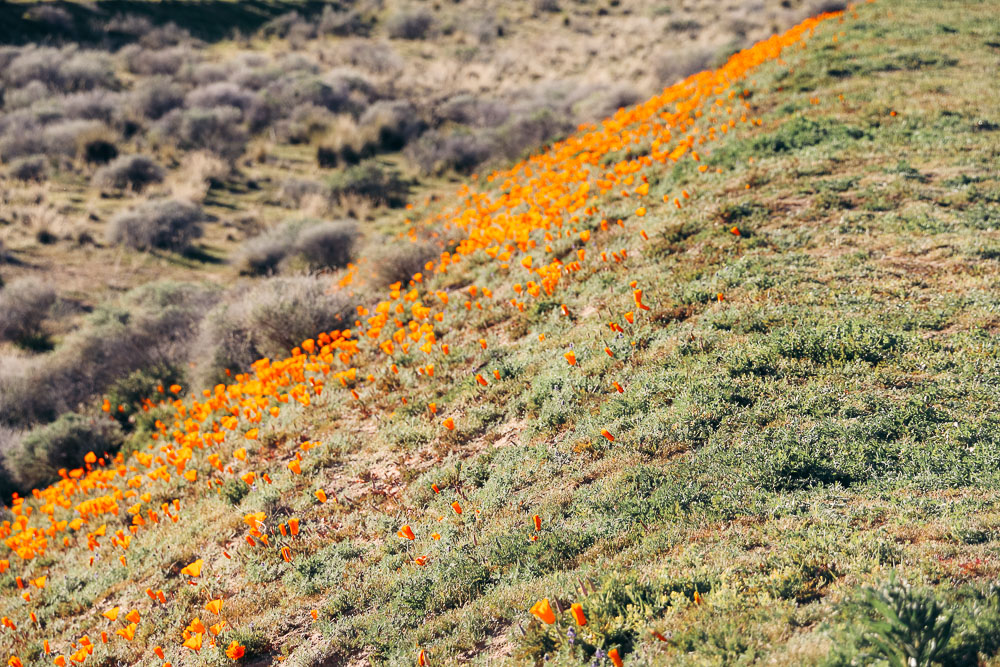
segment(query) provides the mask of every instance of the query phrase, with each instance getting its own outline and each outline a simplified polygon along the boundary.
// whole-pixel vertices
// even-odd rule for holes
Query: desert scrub
[[[189,203],[173,200],[154,200],[119,214],[110,221],[108,231],[108,241],[139,250],[151,250],[158,249],[179,252],[187,250],[193,240],[202,234],[200,223],[205,219],[205,215],[199,207]]]
[[[142,155],[128,155],[119,157],[106,166],[99,169],[94,175],[93,184],[100,188],[110,190],[124,190],[129,189],[140,192],[150,185],[160,183],[164,180],[165,172],[163,168],[149,157]]]
[[[44,156],[36,155],[14,160],[7,172],[8,176],[12,179],[27,182],[41,182],[47,179],[48,173],[48,161]]]
[[[375,204],[396,208],[405,206],[410,190],[410,185],[395,168],[385,166],[375,160],[370,160],[350,168],[331,177],[329,183],[329,194],[334,199],[345,196],[358,196],[369,200]]]
[[[202,323],[193,358],[198,359],[197,378],[202,385],[226,380],[225,369],[240,372],[247,370],[254,361],[264,357],[278,357],[286,354],[301,341],[321,331],[327,331],[344,326],[354,310],[353,302],[343,293],[328,293],[328,283],[316,275],[272,278],[228,292],[225,300],[209,312]]]
[[[12,341],[24,347],[33,348],[43,347],[47,344],[43,324],[56,300],[56,292],[51,286],[32,278],[22,278],[0,288],[0,340]]]
[[[296,220],[284,223],[273,229],[246,241],[238,252],[235,262],[242,275],[263,275],[276,273],[284,266],[297,262],[312,270],[343,267],[351,260],[358,233],[356,223],[349,221]]]
[[[76,467],[87,452],[115,452],[122,443],[122,436],[117,423],[98,418],[69,413],[61,416],[54,422],[31,431],[24,436],[19,445],[9,452],[7,461],[9,466],[16,471],[15,478],[22,489],[37,488],[57,478],[57,471],[61,468]]]

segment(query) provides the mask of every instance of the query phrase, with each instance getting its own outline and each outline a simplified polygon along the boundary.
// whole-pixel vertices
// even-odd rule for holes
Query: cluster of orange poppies
[[[81,468],[60,471],[61,479],[50,487],[32,492],[33,502],[14,496],[11,509],[13,519],[0,524],[0,536],[26,569],[50,548],[86,546],[92,566],[99,549],[117,549],[122,568],[133,536],[164,521],[179,522],[183,515],[179,499],[154,505],[153,493],[173,483],[201,485],[219,493],[225,478],[237,477],[249,485],[273,482],[268,471],[255,469],[244,446],[234,449],[228,462],[217,448],[234,441],[226,435],[240,431],[247,442],[259,439],[263,423],[294,403],[308,408],[331,381],[354,402],[376,393],[376,374],[398,374],[413,349],[429,358],[415,364],[414,382],[434,380],[434,361],[452,352],[435,325],[444,323],[450,306],[468,311],[502,307],[525,311],[524,300],[554,295],[560,285],[585,269],[626,263],[629,249],[610,245],[627,221],[602,215],[599,205],[616,189],[620,200],[635,201],[634,217],[641,220],[648,214],[649,181],[646,172],[688,159],[698,162],[708,153],[708,143],[727,135],[739,123],[752,123],[742,81],[750,70],[769,60],[779,60],[783,49],[800,41],[834,13],[819,16],[736,54],[720,69],[695,74],[636,107],[621,110],[601,124],[581,126],[577,134],[534,157],[487,177],[484,189],[460,188],[456,207],[407,228],[412,239],[422,224],[460,230],[462,239],[452,252],[444,252],[407,282],[391,284],[387,297],[370,309],[360,305],[354,328],[323,332],[294,349],[288,359],[259,359],[250,371],[183,401],[179,384],[159,389],[160,401],[145,400],[140,407],[147,411],[158,403],[174,407],[173,424],[157,421],[147,450],[134,452],[131,457],[88,454]],[[496,276],[509,280],[510,299],[494,301],[506,288],[473,285],[453,293],[425,285],[480,250],[497,265]],[[300,521],[294,518],[277,528],[282,538],[271,544],[275,531],[265,529],[263,512],[245,516],[247,548],[277,548],[285,562],[293,559],[290,539],[300,533]],[[211,599],[203,608],[221,619],[209,627],[194,617],[183,631],[182,646],[198,651],[207,637],[211,646],[228,625],[221,617],[222,597]],[[645,290],[632,281],[632,298],[620,319],[630,325],[647,310]],[[134,609],[112,635],[131,642],[142,619]],[[71,645],[70,661],[82,664],[95,648],[86,634]],[[440,405],[430,402],[428,410],[448,432],[458,429],[461,414],[443,414]],[[115,531],[106,547],[107,516],[118,517],[122,509],[131,517],[128,528]],[[290,475],[301,475],[303,457],[316,443],[306,442],[284,466]],[[571,262],[564,263],[552,245],[560,238],[577,247]],[[546,599],[530,609],[541,622],[552,623],[553,613]],[[193,580],[201,575],[202,558],[180,570]],[[674,197],[662,196],[679,209],[692,195],[686,190]],[[232,641],[225,654],[236,661],[246,649]],[[154,604],[167,604],[165,592],[148,590]],[[106,400],[101,408],[110,416],[125,409]],[[579,625],[587,624],[581,606],[569,610]],[[417,540],[412,526],[403,525],[398,537]],[[26,605],[33,600],[22,579],[16,578]],[[31,578],[27,584],[44,591],[46,576]],[[117,623],[119,607],[103,612],[106,621]],[[577,367],[577,350],[563,354],[569,366]],[[313,490],[318,503],[327,503],[327,491],[321,488]],[[491,382],[480,372],[473,379],[482,388]],[[3,626],[17,633],[17,623],[4,616]],[[474,345],[481,354],[490,344],[482,337]],[[611,331],[626,332],[621,322],[608,322]],[[612,443],[616,438],[606,427],[599,434]],[[622,664],[616,649],[607,654],[616,665]],[[542,520],[535,514],[533,521],[536,539]],[[67,658],[59,653],[53,663],[65,667]],[[450,505],[459,516],[464,510],[457,500]],[[351,283],[356,267],[352,267],[342,286]],[[572,315],[566,304],[559,309],[567,320]],[[621,384],[611,381],[614,393],[625,391]],[[156,646],[153,653],[165,661],[163,648]],[[428,556],[417,556],[413,562],[424,566]],[[31,623],[38,624],[35,611],[27,610]],[[648,241],[646,230],[639,229],[637,237]],[[1,560],[0,572],[9,568],[9,560]],[[424,665],[429,657],[421,650],[419,662]],[[614,160],[616,152],[633,156]],[[21,665],[16,656],[8,664]]]

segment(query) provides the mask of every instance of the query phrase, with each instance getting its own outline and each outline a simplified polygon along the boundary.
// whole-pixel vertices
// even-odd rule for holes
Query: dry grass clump
[[[120,244],[136,250],[150,250],[157,249],[182,252],[188,249],[192,241],[200,236],[202,232],[200,224],[205,218],[203,211],[196,205],[176,200],[153,200],[117,215],[109,222],[108,239],[111,243]]]

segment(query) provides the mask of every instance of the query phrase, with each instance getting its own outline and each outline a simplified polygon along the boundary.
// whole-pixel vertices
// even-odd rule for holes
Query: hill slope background
[[[66,656],[94,641],[92,660],[158,664],[157,645],[174,664],[223,663],[234,640],[249,663],[339,664],[429,661],[610,663],[609,652],[631,664],[711,664],[763,660],[787,664],[917,660],[919,664],[996,664],[1000,601],[996,588],[998,426],[994,408],[997,373],[996,92],[985,85],[1000,56],[1000,27],[988,3],[934,4],[882,0],[824,20],[762,47],[574,136],[531,161],[480,179],[394,229],[405,239],[448,238],[448,248],[379,304],[363,302],[349,336],[340,327],[304,343],[290,359],[256,364],[254,375],[152,410],[162,420],[128,436],[127,457],[97,461],[15,507],[7,545],[17,551],[2,579],[7,648],[25,662],[45,663],[43,641]],[[109,620],[100,614],[114,608],[139,612],[139,621]],[[201,635],[200,654],[180,645]],[[569,607],[576,602],[588,622],[581,626]],[[204,607],[221,598],[221,616]]]

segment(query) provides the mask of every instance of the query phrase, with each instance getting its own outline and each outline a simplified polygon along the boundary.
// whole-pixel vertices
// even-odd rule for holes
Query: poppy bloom
[[[457,501],[456,501],[451,504],[451,506],[456,513],[457,514],[461,515],[462,513],[462,509],[460,505]]]
[[[327,503],[327,495],[323,489],[318,489],[314,492],[316,497],[320,503]]]
[[[613,358],[615,356],[609,347],[605,347],[604,350],[608,356]]]
[[[615,437],[606,429],[602,429],[601,431],[601,435],[611,442],[615,442]]]
[[[616,667],[623,667],[623,662],[619,654],[617,648],[611,649],[608,653],[608,657]]]
[[[181,570],[181,574],[192,577],[199,577],[203,566],[203,559],[197,559],[197,560],[185,567]]]
[[[563,355],[569,365],[574,366],[576,365],[576,357],[574,351],[569,351]]]
[[[412,541],[415,540],[415,536],[410,526],[405,524],[397,533],[397,535],[404,538]]]
[[[612,384],[618,393],[624,393],[624,391],[620,384],[613,380]]]
[[[540,516],[536,514],[536,515],[533,516],[533,521],[535,528],[536,531],[540,531],[541,527],[541,521]]]
[[[550,625],[555,622],[555,615],[550,605],[549,600],[546,598],[540,600],[533,605],[530,610],[530,613],[544,623]]]
[[[446,429],[450,430],[454,430],[455,426],[453,419],[449,417],[443,420],[442,424]]]
[[[236,641],[234,639],[226,649],[226,655],[231,659],[236,660],[242,658],[245,654],[245,647],[241,645]]]
[[[102,613],[102,615],[111,621],[116,621],[118,616],[120,607],[116,606],[109,610]]]
[[[297,518],[293,518],[288,521],[289,530],[292,536],[297,536],[299,532],[299,521]]]
[[[288,546],[283,546],[281,549],[281,554],[283,558],[286,562],[291,562],[291,552]]]
[[[570,610],[578,626],[584,626],[587,624],[587,620],[582,608],[581,604],[577,603],[573,603]]]
[[[734,226],[730,229],[730,233],[736,236],[740,236],[741,234],[740,230],[739,230],[738,226]]]
[[[132,623],[138,624],[140,621],[140,613],[136,610],[132,610],[126,615],[126,619]]]
[[[300,463],[298,459],[294,459],[288,463],[287,466],[290,471],[296,475],[301,474],[301,468]]]
[[[318,619],[318,609],[314,609],[310,611],[310,614],[314,621]]]
[[[643,298],[643,290],[639,289],[635,289],[633,293],[634,300],[638,308],[642,310],[649,310],[649,307],[643,304],[642,300]]]
[[[426,655],[424,650],[420,650],[418,657],[418,666],[425,667],[427,663]]]
[[[628,323],[633,324],[634,322],[634,313],[633,311],[629,311],[624,314],[624,317]]]
[[[481,374],[477,373],[475,377],[477,383],[483,386],[488,386],[488,382],[485,380]]]
[[[183,646],[197,652],[202,648],[203,638],[203,633],[196,633],[183,642]]]
[[[431,534],[432,539],[436,540],[440,540],[441,539],[441,535],[439,533],[435,532]]]
[[[216,615],[220,615],[222,606],[222,599],[216,599],[208,602],[204,607],[204,609]]]

